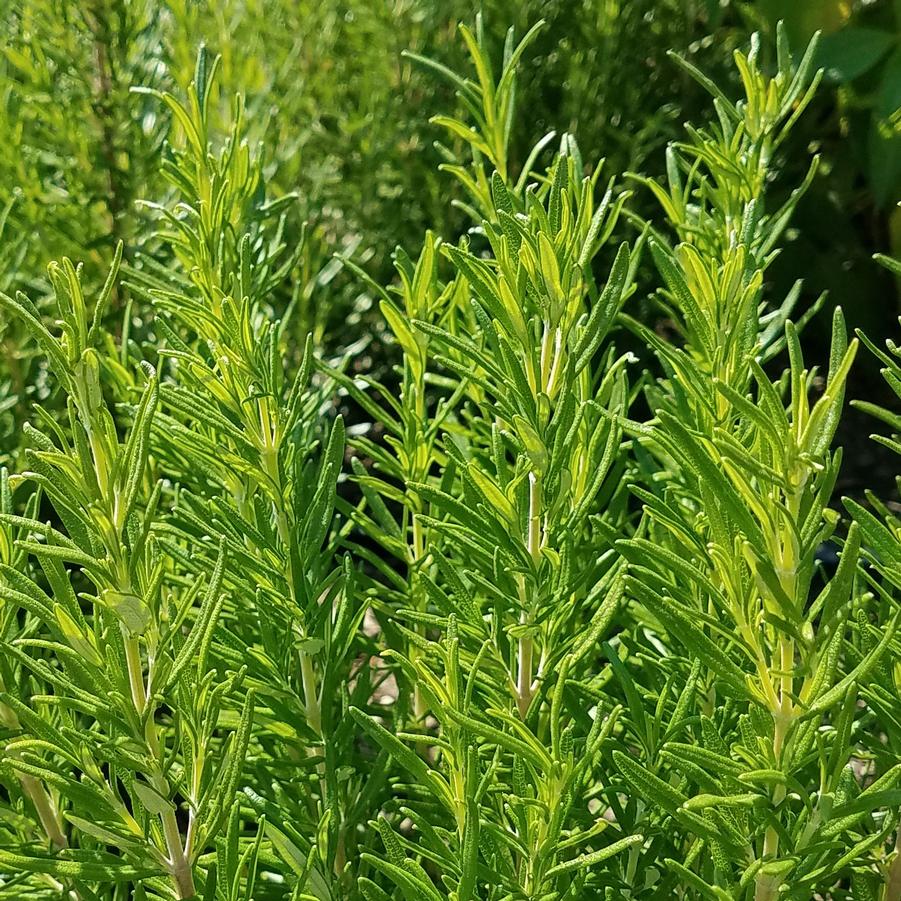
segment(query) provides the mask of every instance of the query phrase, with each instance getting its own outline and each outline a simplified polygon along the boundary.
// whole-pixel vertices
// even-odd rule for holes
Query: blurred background
[[[400,55],[407,49],[468,72],[466,54],[455,27],[480,11],[499,58],[508,26],[520,34],[541,17],[548,23],[523,60],[511,158],[521,164],[535,142],[550,130],[575,133],[586,162],[606,158],[607,174],[635,171],[659,175],[666,143],[680,136],[685,120],[700,124],[714,116],[710,98],[666,57],[672,49],[689,59],[732,95],[738,94],[731,50],[761,31],[764,53],[771,53],[776,20],[784,18],[794,48],[802,48],[817,29],[823,32],[819,62],[826,74],[814,103],[783,148],[774,203],[801,181],[814,152],[822,157],[818,176],[797,211],[785,250],[771,271],[770,297],[780,302],[796,279],[804,278],[803,305],[827,290],[826,310],[807,327],[808,359],[826,362],[829,306],[841,303],[850,322],[877,340],[898,335],[899,283],[871,259],[874,252],[901,252],[901,0],[761,0],[755,3],[706,0],[344,0],[8,0],[0,6],[0,290],[24,290],[38,305],[47,293],[46,264],[65,255],[84,264],[88,287],[102,281],[116,242],[123,239],[131,266],[159,257],[153,215],[140,200],[164,201],[167,190],[158,172],[169,124],[158,101],[129,89],[143,84],[181,94],[190,82],[199,44],[223,56],[214,104],[219,122],[230,122],[236,92],[245,95],[248,136],[265,147],[267,196],[298,194],[284,233],[288,243],[306,238],[299,264],[271,302],[277,309],[294,302],[297,335],[312,331],[321,353],[336,354],[353,345],[357,369],[384,374],[392,361],[372,295],[360,279],[334,261],[334,253],[349,255],[380,284],[392,281],[395,245],[417,254],[426,228],[454,241],[467,226],[452,178],[440,172],[439,132],[428,117],[456,109],[452,88],[435,74]],[[0,462],[15,456],[21,427],[33,399],[51,390],[19,333],[0,321]],[[850,414],[845,431],[847,492],[895,478],[866,439],[873,421]],[[873,357],[859,356],[851,394],[890,404]],[[111,314],[113,331],[127,321],[137,341],[143,319],[124,287]],[[633,202],[639,213],[654,209],[640,191]]]

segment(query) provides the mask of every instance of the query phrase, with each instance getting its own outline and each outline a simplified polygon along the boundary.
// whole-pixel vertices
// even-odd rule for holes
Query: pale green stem
[[[761,872],[757,877],[755,887],[755,901],[773,901],[777,898],[781,877],[774,877]],[[773,748],[777,764],[783,747],[787,726],[787,720],[780,713],[775,717]],[[774,827],[769,827],[765,834],[762,855],[764,859],[772,859],[778,854],[779,842],[779,833]],[[773,806],[778,806],[785,798],[785,785],[777,785],[773,794]]]
[[[532,681],[533,643],[532,637],[523,637],[519,641],[517,660],[518,671],[517,676],[517,705],[521,718],[525,719],[531,702],[532,696],[531,686]],[[523,623],[527,622],[527,616],[524,610],[519,621]]]
[[[300,656],[301,674],[305,700],[305,711],[308,724],[318,737],[322,738],[321,707],[316,686],[316,677],[313,667],[311,655],[301,651]]]
[[[193,898],[196,893],[193,878],[192,868],[190,862],[185,854],[174,810],[167,810],[161,817],[171,868],[171,874],[181,899]]]
[[[412,539],[410,573],[411,594],[415,609],[424,611],[425,601],[418,584],[418,576],[414,568],[424,555],[425,545],[423,532],[418,515],[414,512],[412,516]],[[418,683],[414,685],[414,717],[417,722],[421,722],[427,712],[425,701]],[[412,646],[411,651],[411,660],[415,660],[419,653],[419,648]],[[417,629],[424,635],[423,627],[418,624]]]
[[[137,713],[143,715],[147,700],[139,644],[137,638],[127,633],[123,627],[123,634],[127,667],[132,701]]]
[[[772,711],[774,722],[773,754],[776,767],[781,769],[781,757],[785,740],[793,719],[794,655],[795,647],[793,639],[781,634],[778,645],[779,691],[779,706]],[[797,542],[791,530],[787,530],[782,543],[780,565],[780,579],[784,591],[789,598],[794,598],[797,590],[797,577],[798,555]],[[781,879],[761,873],[757,878],[755,888],[755,901],[771,901],[777,897]],[[779,853],[779,833],[772,825],[766,831],[762,850],[763,858],[773,860]],[[796,522],[799,512],[803,479],[798,487],[787,495],[787,505],[790,517]],[[773,803],[776,807],[785,800],[786,790],[784,784],[775,787],[773,794]]]
[[[106,454],[102,444],[89,420],[85,419],[84,423],[92,453],[94,459],[95,469],[98,485],[102,491],[106,489],[109,484],[109,467],[106,460]],[[110,511],[115,515],[115,510]]]
[[[167,848],[170,875],[180,899],[192,898],[195,894],[192,867],[185,852],[175,814],[174,807],[169,807],[159,815]],[[144,680],[138,639],[123,630],[126,658],[132,700],[139,716],[143,716],[147,705],[147,695]],[[145,730],[145,739],[149,749],[158,765],[160,761],[160,744],[156,726],[151,715],[147,719]],[[169,788],[161,772],[153,775],[154,788],[164,797],[168,796]]]
[[[60,850],[68,847],[68,841],[62,829],[62,824],[59,813],[51,797],[40,781],[31,775],[19,773],[18,777],[23,790],[32,802],[45,833],[53,845]],[[17,731],[20,727],[20,723],[14,711],[5,704],[0,704],[0,721],[8,728]]]
[[[550,396],[549,388],[550,376],[554,361],[553,354],[553,334],[547,322],[544,325],[540,348],[540,380],[541,390]]]
[[[51,798],[41,783],[33,776],[20,773],[19,777],[22,787],[34,806],[42,826],[47,836],[55,847],[60,850],[68,848],[68,842],[63,832],[59,813]]]
[[[533,639],[529,636],[523,636],[519,641],[517,657],[517,705],[521,718],[525,719],[533,697]],[[541,479],[534,473],[529,473],[529,513],[527,539],[527,550],[536,568],[540,558],[541,532]],[[525,606],[520,614],[520,623],[526,626],[529,622],[529,613]]]
[[[555,396],[557,391],[557,384],[560,374],[563,370],[562,335],[562,330],[558,327],[554,330],[553,337],[553,354],[551,367],[548,376],[546,384],[546,393],[552,400]]]
[[[782,635],[779,642],[780,694],[780,707],[773,711],[774,727],[773,752],[776,766],[780,768],[780,760],[788,730],[793,717],[793,705],[791,696],[793,685],[794,641]],[[772,901],[777,897],[781,878],[762,873],[757,876],[755,891],[755,901]],[[777,856],[779,848],[779,832],[772,826],[766,830],[762,854],[764,859],[772,860]],[[778,806],[785,798],[787,792],[783,783],[775,787],[773,794],[773,805]]]

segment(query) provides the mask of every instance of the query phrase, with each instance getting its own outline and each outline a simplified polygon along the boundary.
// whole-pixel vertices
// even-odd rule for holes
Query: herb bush
[[[395,279],[376,280],[349,249],[328,266],[375,297],[398,366],[370,372],[356,347],[324,355],[299,277],[308,262],[293,195],[269,191],[265,161],[249,136],[259,125],[239,94],[224,121],[216,86],[229,63],[200,50],[188,89],[174,94],[147,75],[130,100],[169,135],[159,170],[129,174],[127,197],[145,195],[140,228],[110,211],[116,237],[90,263],[108,263],[105,279],[65,257],[49,266],[41,304],[22,293],[0,293],[4,321],[42,381],[14,466],[0,477],[0,726],[0,897],[12,899],[418,899],[901,899],[901,724],[897,701],[901,527],[891,504],[876,497],[836,504],[841,451],[833,445],[860,340],[882,362],[887,385],[901,395],[898,347],[850,335],[836,308],[828,356],[805,363],[800,338],[822,304],[802,305],[801,283],[775,297],[768,277],[796,208],[817,175],[817,157],[801,161],[808,174],[778,203],[772,193],[793,130],[817,92],[816,41],[793,59],[781,28],[771,49],[756,38],[734,56],[739,95],[677,56],[669,63],[711,94],[708,116],[668,145],[661,172],[645,176],[584,157],[574,137],[540,138],[520,160],[511,140],[528,116],[517,96],[518,75],[542,34],[540,22],[493,58],[481,19],[459,31],[470,62],[458,71],[414,52],[408,62],[451,86],[459,112],[433,118],[445,136],[444,175],[469,226],[461,238],[426,230],[416,253],[394,252]],[[2,246],[8,288],[29,249],[16,236]],[[122,6],[151,41],[150,6]],[[665,315],[668,329],[650,329],[642,312],[651,304]],[[895,430],[896,412],[860,405]]]

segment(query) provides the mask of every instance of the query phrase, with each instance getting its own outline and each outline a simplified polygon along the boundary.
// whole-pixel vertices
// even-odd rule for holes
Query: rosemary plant
[[[759,38],[734,56],[740,102],[685,60],[672,60],[714,96],[711,120],[668,148],[663,179],[587,165],[573,136],[548,133],[520,158],[512,140],[528,118],[516,105],[520,74],[542,33],[538,22],[518,44],[509,30],[498,67],[482,18],[461,32],[473,77],[413,53],[409,58],[454,87],[460,109],[432,120],[445,134],[443,178],[462,193],[467,232],[441,231],[455,217],[440,215],[415,250],[396,249],[388,285],[348,251],[311,277],[324,234],[306,244],[299,212],[313,201],[283,190],[284,174],[257,139],[266,128],[255,102],[220,102],[238,67],[201,50],[183,93],[138,84],[128,103],[169,133],[158,168],[129,174],[126,198],[146,187],[146,202],[111,216],[121,241],[90,256],[110,264],[104,284],[65,257],[48,268],[49,296],[30,300],[0,271],[5,342],[27,335],[0,413],[39,397],[19,455],[0,475],[0,898],[81,901],[585,901],[901,899],[901,716],[897,708],[901,526],[891,505],[870,494],[839,509],[833,496],[842,454],[833,445],[857,348],[837,308],[823,372],[805,362],[800,336],[823,299],[800,311],[801,281],[776,305],[768,273],[818,163],[781,205],[773,199],[792,131],[816,91],[816,40],[795,60],[780,29],[771,66]],[[361,341],[333,360],[321,348],[330,311],[309,308],[337,275],[377,301],[393,369],[375,365]],[[901,396],[900,354],[863,339],[884,365],[887,383]],[[0,247],[0,264],[13,271],[32,251],[19,236]],[[626,346],[644,352],[657,370],[639,374]],[[861,404],[897,431],[897,413]],[[666,329],[649,323],[649,304],[665,315]],[[200,15],[173,5],[178,22]],[[660,205],[648,219],[642,197]]]
[[[876,644],[858,659],[847,660],[841,650],[868,600],[853,590],[860,539],[855,525],[849,530],[836,574],[819,586],[817,551],[835,533],[838,517],[829,507],[841,455],[830,451],[857,342],[848,343],[841,312],[836,309],[828,370],[819,399],[810,400],[815,372],[804,367],[796,326],[787,319],[796,291],[776,312],[766,312],[762,277],[803,185],[781,209],[768,213],[763,192],[773,155],[811,94],[807,84],[815,43],[809,47],[795,73],[781,32],[778,72],[767,79],[758,66],[758,45],[735,58],[747,96],[734,105],[713,84],[719,127],[710,131],[692,131],[688,142],[670,150],[667,191],[651,183],[681,243],[672,248],[658,235],[650,243],[664,286],[663,301],[685,340],[681,348],[666,344],[636,323],[635,330],[656,347],[667,378],[647,393],[656,419],[638,438],[663,467],[637,493],[648,515],[643,533],[618,545],[631,563],[627,589],[647,610],[649,627],[666,636],[667,654],[683,654],[686,679],[691,659],[701,660],[696,716],[674,725],[662,744],[644,748],[648,758],[643,764],[622,752],[614,752],[625,782],[684,829],[683,857],[666,863],[707,897],[808,897],[833,885],[841,868],[856,860],[855,825],[878,801],[872,786],[853,802],[845,798],[858,684],[866,684],[894,635],[898,617],[892,615]],[[762,366],[784,347],[790,367],[773,381]],[[703,844],[712,854],[698,856]]]
[[[886,790],[887,815],[874,820],[868,834],[862,840],[862,849],[873,856],[873,864],[860,886],[869,896],[891,901],[901,898],[901,832],[896,787],[901,776],[901,736],[897,709],[898,663],[901,648],[896,635],[891,638],[889,653],[879,662],[875,677],[861,688],[868,714],[861,726],[861,739],[875,782]],[[888,502],[867,491],[867,507],[849,497],[844,499],[845,506],[859,528],[863,548],[861,573],[874,598],[875,613],[860,618],[856,655],[865,655],[882,636],[880,626],[892,617],[897,607],[896,597],[901,584],[899,576],[899,525],[896,513]],[[887,340],[885,350],[878,347],[860,332],[860,338],[883,365],[882,375],[896,396],[901,392],[901,370],[898,348],[894,341]],[[872,438],[896,454],[901,452],[897,432],[899,421],[898,414],[869,402],[854,400],[853,404],[891,428],[890,436],[874,434]],[[901,265],[890,257],[878,256],[879,261],[896,274],[901,274]]]
[[[479,137],[468,138],[475,151],[473,176],[454,166],[454,174],[473,187],[485,250],[477,254],[470,241],[442,247],[452,278],[436,285],[434,245],[428,243],[416,268],[402,274],[406,320],[386,296],[382,306],[404,354],[404,388],[397,414],[402,423],[415,410],[416,386],[430,384],[445,393],[424,431],[391,430],[420,456],[419,467],[389,470],[404,481],[403,507],[412,511],[417,587],[406,606],[395,611],[410,650],[388,650],[410,685],[417,685],[433,724],[423,733],[390,733],[374,717],[355,712],[358,723],[428,791],[397,799],[379,824],[387,858],[366,854],[363,859],[402,890],[437,898],[424,863],[432,865],[451,898],[574,897],[620,883],[630,863],[605,863],[644,841],[579,808],[575,799],[594,781],[600,748],[615,726],[618,710],[577,718],[563,708],[576,680],[589,680],[593,646],[609,626],[623,589],[610,538],[624,515],[623,493],[617,490],[622,418],[631,398],[625,374],[627,360],[602,345],[632,284],[639,251],[622,244],[601,287],[596,284],[591,265],[613,231],[619,210],[612,187],[596,202],[599,168],[583,179],[581,159],[570,138],[536,187],[507,187],[508,171],[485,175],[483,156],[496,165],[502,160],[513,68],[526,42],[513,51],[509,40],[501,86],[495,87],[481,43],[466,32],[480,80]],[[397,495],[384,482],[364,480],[364,490],[383,490],[383,499],[369,498],[376,512]],[[423,836],[416,845],[396,829],[406,817]],[[367,897],[384,897],[368,878],[362,884]],[[408,743],[435,747],[434,756],[420,756]],[[439,123],[463,133],[464,124],[441,117]],[[477,89],[456,78],[466,99]],[[424,531],[433,538],[426,546],[416,537]]]
[[[179,264],[176,272],[164,272],[147,259],[133,282],[159,312],[157,324],[170,377],[161,382],[161,415],[150,439],[160,461],[179,483],[163,541],[181,561],[185,574],[194,577],[212,562],[217,548],[240,563],[225,570],[222,581],[229,594],[216,610],[222,628],[210,652],[225,667],[242,668],[258,694],[259,752],[245,782],[245,802],[268,819],[268,833],[299,891],[311,879],[321,898],[341,897],[348,888],[345,867],[355,856],[359,795],[365,795],[363,777],[342,749],[352,750],[345,711],[352,698],[365,702],[372,690],[364,669],[351,682],[353,659],[359,652],[362,611],[354,590],[353,568],[336,549],[341,533],[331,524],[344,452],[344,429],[340,416],[327,428],[320,427],[320,390],[311,385],[312,353],[309,342],[299,359],[289,344],[291,318],[276,319],[265,303],[269,294],[292,270],[296,255],[282,244],[283,209],[293,198],[265,199],[262,162],[243,138],[240,101],[236,105],[232,132],[217,153],[210,148],[208,101],[218,59],[209,66],[202,50],[186,106],[167,93],[158,96],[182,126],[184,142],[174,150],[166,172],[177,194],[172,210],[159,210],[171,227],[162,234]]]
[[[37,484],[49,500],[62,528],[4,512],[4,527],[15,535],[15,548],[33,558],[40,572],[2,564],[7,622],[24,616],[24,627],[5,634],[4,726],[15,733],[7,748],[7,763],[17,775],[53,850],[42,854],[40,842],[16,855],[15,866],[73,897],[93,897],[95,883],[145,878],[149,885],[169,881],[177,899],[195,896],[194,865],[225,824],[232,811],[250,733],[254,694],[247,691],[235,729],[221,727],[222,698],[243,686],[244,668],[219,675],[208,654],[221,596],[224,551],[193,585],[186,585],[154,535],[161,490],[147,484],[149,436],[159,401],[159,377],[148,364],[130,428],[121,440],[103,394],[104,340],[98,325],[118,274],[118,256],[90,317],[76,269],[67,261],[50,269],[61,331],[55,336],[44,327],[26,297],[1,301],[34,334],[67,396],[69,419],[66,432],[38,408],[39,428],[30,428],[29,470],[21,477]],[[179,808],[187,812],[186,827],[179,822]],[[5,479],[7,509],[10,481]]]

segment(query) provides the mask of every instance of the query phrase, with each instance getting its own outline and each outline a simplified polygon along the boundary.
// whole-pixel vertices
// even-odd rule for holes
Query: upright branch
[[[21,724],[24,735],[10,761],[28,781],[39,815],[55,845],[63,849],[68,843],[53,805],[39,788],[42,779],[51,779],[63,798],[80,798],[78,809],[64,812],[81,840],[99,837],[124,849],[123,856],[107,855],[110,872],[166,872],[179,899],[195,896],[194,863],[234,798],[235,784],[246,744],[250,708],[245,710],[244,737],[231,741],[219,767],[205,758],[212,750],[219,712],[204,654],[196,655],[202,637],[214,624],[222,567],[221,559],[199,610],[192,609],[197,590],[182,595],[166,580],[172,566],[159,549],[154,529],[160,487],[147,491],[149,436],[159,397],[157,373],[148,365],[144,371],[144,384],[123,441],[102,392],[100,373],[107,360],[99,338],[104,309],[111,295],[122,247],[90,317],[76,268],[66,260],[50,267],[61,332],[56,338],[43,326],[27,298],[0,298],[8,312],[21,318],[39,343],[68,402],[68,432],[52,427],[52,437],[32,429],[31,478],[44,489],[66,532],[28,518],[5,516],[22,530],[17,545],[37,561],[53,592],[49,596],[29,577],[4,565],[3,595],[8,603],[25,607],[37,637],[18,644],[23,649],[41,649],[49,638],[59,647],[64,668],[53,676],[36,657],[17,655],[37,676],[78,695],[91,727],[83,733],[67,713],[57,725],[61,764],[44,756],[29,735],[38,723],[26,700],[6,691],[7,725]],[[158,720],[163,703],[168,703],[206,744],[195,749],[201,757],[195,782],[186,786],[171,770],[173,732]],[[128,785],[129,805],[122,800],[114,772],[106,776],[97,761],[112,735],[129,737],[131,751],[113,761]],[[203,688],[193,693],[191,704],[174,683],[188,665],[195,666]],[[81,594],[89,612],[82,610],[64,563],[73,564],[93,591]],[[190,830],[183,835],[175,812],[179,795],[191,801]],[[62,870],[79,883],[92,869],[86,864]],[[143,812],[158,819],[159,828],[141,826]],[[243,676],[235,672],[228,681],[233,689]],[[84,810],[85,791],[90,792],[92,810]],[[39,411],[41,423],[49,427],[51,419]],[[189,616],[195,621],[183,638]],[[171,623],[170,609],[179,611]]]
[[[844,505],[861,531],[861,576],[874,593],[878,607],[873,623],[864,620],[859,623],[860,652],[866,654],[881,638],[879,626],[897,616],[899,593],[901,589],[901,524],[895,510],[868,491],[866,505],[850,498],[844,498]],[[879,778],[875,784],[894,784],[901,758],[901,731],[896,727],[899,690],[899,673],[897,663],[901,655],[901,644],[896,636],[888,647],[886,658],[875,668],[874,677],[862,684],[861,690],[874,724],[883,723],[879,729],[865,730],[874,737],[867,742],[867,750],[876,763]],[[890,846],[882,843],[875,846],[874,862],[884,888],[883,901],[900,901],[901,892],[901,811],[895,810],[895,840]],[[894,394],[901,397],[901,350],[893,340],[887,340],[881,348],[859,331],[859,338],[882,365],[881,373]],[[899,435],[901,421],[895,412],[868,401],[854,400],[853,404],[889,429],[891,434],[873,434],[872,439],[896,454],[901,454]],[[901,275],[901,261],[877,254],[877,260],[896,275]]]
[[[777,73],[768,79],[759,63],[759,42],[755,39],[748,54],[735,52],[746,98],[734,104],[689,64],[681,62],[714,93],[719,125],[709,130],[691,130],[690,140],[669,150],[668,190],[648,180],[681,244],[671,247],[661,233],[652,237],[652,252],[664,285],[660,299],[685,338],[682,348],[666,344],[637,322],[632,326],[657,351],[667,379],[648,394],[657,422],[644,440],[668,480],[664,492],[650,483],[635,492],[646,504],[647,534],[619,545],[631,564],[630,591],[662,623],[669,640],[708,667],[708,718],[718,708],[717,695],[733,698],[744,722],[735,788],[754,785],[763,797],[742,802],[755,809],[766,800],[765,815],[727,817],[700,798],[685,798],[682,807],[704,811],[690,827],[714,849],[712,868],[699,861],[697,877],[712,887],[754,884],[756,901],[772,901],[784,885],[829,884],[830,873],[819,871],[825,852],[812,824],[825,824],[847,759],[836,748],[799,817],[788,787],[813,745],[820,719],[848,716],[856,682],[867,675],[876,658],[867,656],[843,678],[837,671],[837,651],[855,620],[853,578],[860,540],[854,528],[847,537],[838,572],[817,597],[814,588],[819,547],[833,535],[838,520],[828,507],[841,455],[830,450],[857,341],[848,342],[840,310],[836,310],[828,370],[819,399],[811,400],[816,371],[805,369],[795,326],[787,319],[801,289],[799,284],[779,308],[770,312],[763,298],[763,276],[793,209],[816,170],[815,160],[805,183],[776,211],[767,210],[765,192],[775,153],[810,97],[818,77],[809,78],[816,42],[811,43],[795,71],[780,28]],[[773,380],[763,366],[786,349],[791,367]],[[712,719],[700,744],[722,754]],[[757,783],[753,769],[772,771],[773,779]],[[689,778],[706,793],[701,772]],[[630,781],[637,777],[631,762],[623,772]],[[888,642],[897,622],[893,618],[885,637]]]
[[[341,724],[362,607],[356,604],[351,566],[339,556],[340,530],[333,520],[346,440],[341,416],[325,426],[323,386],[315,384],[313,350],[308,338],[299,355],[291,339],[291,312],[273,309],[274,290],[292,276],[302,248],[286,248],[283,234],[295,200],[292,195],[266,200],[263,156],[245,140],[242,99],[235,99],[230,133],[218,146],[210,132],[210,108],[218,63],[201,50],[185,103],[167,93],[149,92],[170,110],[179,132],[164,171],[176,193],[172,208],[156,207],[165,226],[161,235],[176,261],[165,271],[148,258],[132,274],[133,288],[157,310],[157,325],[167,344],[162,356],[170,363],[161,387],[162,413],[151,438],[155,449],[181,487],[170,524],[176,538],[191,550],[192,566],[210,565],[215,546],[227,548],[245,562],[243,570],[225,571],[223,579],[232,597],[225,614],[241,625],[242,654],[229,642],[214,643],[214,652],[234,664],[243,663],[262,697],[285,711],[293,725],[281,735],[267,737],[272,755],[312,764],[314,788],[290,812],[323,833],[319,865],[296,879],[301,892],[309,879],[343,886],[348,841],[355,841],[355,825],[346,822],[337,773],[346,765],[330,744]],[[252,801],[263,814],[267,799],[254,793]],[[267,793],[283,777],[280,773],[266,788]]]

